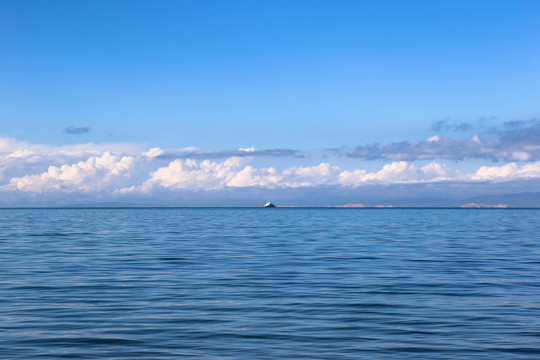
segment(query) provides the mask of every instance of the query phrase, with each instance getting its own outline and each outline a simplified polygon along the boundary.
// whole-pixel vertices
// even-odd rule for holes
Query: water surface
[[[9,359],[56,358],[85,359],[168,359],[191,358],[218,359],[452,359],[460,358],[491,359],[540,359],[540,210],[379,209],[276,209],[0,209],[0,357]]]

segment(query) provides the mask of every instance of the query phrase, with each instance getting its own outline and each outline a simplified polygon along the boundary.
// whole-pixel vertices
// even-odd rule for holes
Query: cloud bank
[[[64,146],[35,145],[10,139],[0,139],[0,193],[14,197],[25,194],[40,196],[48,194],[64,194],[66,198],[75,198],[79,195],[101,197],[120,197],[127,198],[135,196],[151,197],[160,194],[182,192],[217,192],[238,189],[340,189],[344,191],[414,185],[416,189],[436,186],[442,188],[459,184],[466,186],[482,183],[497,185],[511,182],[532,181],[540,182],[540,161],[523,163],[511,162],[498,166],[481,166],[474,170],[466,172],[439,161],[429,161],[421,164],[404,160],[390,161],[371,171],[361,168],[346,169],[329,162],[305,166],[291,166],[284,168],[272,166],[254,166],[254,159],[274,150],[239,149],[229,153],[242,156],[231,156],[221,159],[216,154],[192,148],[169,150],[157,147],[149,148],[131,144],[87,144]],[[171,159],[162,155],[171,154],[200,154],[192,158],[184,157]],[[201,158],[202,154],[208,154],[208,158]],[[304,157],[298,161],[307,161]]]

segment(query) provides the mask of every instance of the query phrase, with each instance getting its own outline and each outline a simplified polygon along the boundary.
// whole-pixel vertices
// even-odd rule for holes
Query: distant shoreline
[[[497,207],[493,206],[481,207],[444,207],[430,206],[426,207],[400,206],[387,206],[383,207],[379,206],[351,207],[339,206],[277,206],[272,209],[328,209],[351,210],[414,210],[431,209],[435,210],[438,209],[442,210],[446,209],[453,210],[540,210],[540,207]],[[19,207],[0,207],[0,210],[14,210],[33,209],[50,210],[73,209],[107,209],[111,210],[116,209],[268,209],[261,206],[23,206]]]

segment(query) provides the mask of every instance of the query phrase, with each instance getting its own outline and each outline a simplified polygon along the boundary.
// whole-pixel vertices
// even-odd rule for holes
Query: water
[[[540,210],[364,209],[4,209],[0,210],[0,359],[59,359],[171,359],[190,358],[217,359],[452,359],[460,358],[491,359],[539,359],[540,351]]]

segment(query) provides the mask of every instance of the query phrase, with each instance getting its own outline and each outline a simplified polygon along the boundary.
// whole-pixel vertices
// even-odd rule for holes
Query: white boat
[[[269,202],[267,202],[264,206],[264,208],[272,208],[276,207],[273,203]]]

